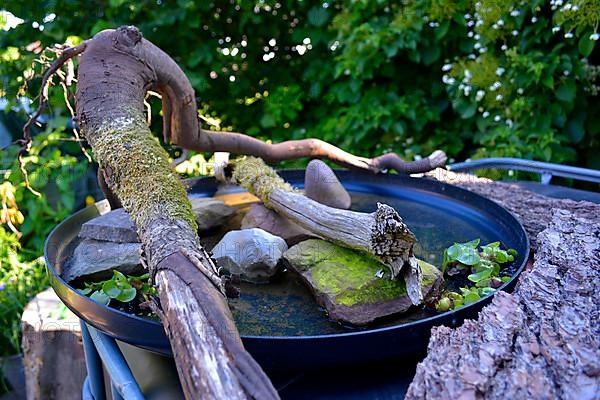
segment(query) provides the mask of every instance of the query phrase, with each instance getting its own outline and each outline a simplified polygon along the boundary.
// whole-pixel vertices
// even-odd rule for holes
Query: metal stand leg
[[[88,373],[88,377],[86,379],[86,383],[92,396],[93,400],[104,400],[106,397],[104,386],[104,377],[103,373],[102,362],[91,338],[86,324],[82,321],[80,321],[85,357],[86,365]]]
[[[124,399],[119,392],[117,388],[113,382],[111,382],[111,389],[112,399],[115,400],[122,400]]]
[[[103,365],[111,379],[111,385],[114,399],[141,400],[145,399],[126,361],[116,343],[115,340],[109,337],[91,326],[87,325],[88,334],[100,357]]]

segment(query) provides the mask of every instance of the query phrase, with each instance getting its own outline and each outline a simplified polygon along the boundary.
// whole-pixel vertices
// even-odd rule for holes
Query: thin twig
[[[41,194],[33,189],[30,184],[23,160],[23,156],[28,153],[31,148],[31,142],[32,142],[30,130],[31,126],[35,123],[47,105],[48,97],[48,92],[52,76],[70,59],[82,53],[86,49],[88,41],[84,41],[79,45],[65,49],[61,52],[59,56],[49,67],[44,74],[41,83],[41,93],[39,99],[39,104],[37,110],[30,117],[23,127],[23,138],[16,140],[15,143],[21,146],[17,156],[20,169],[23,175],[26,186],[31,192],[37,196],[41,196]]]
[[[73,126],[72,130],[81,150],[85,156],[87,160],[91,163],[92,159],[84,146],[79,134],[78,130],[75,126],[75,113],[71,105],[69,98],[69,93],[66,82],[68,78],[60,81],[60,85],[62,86],[63,90],[64,97],[65,103],[70,113],[72,120]]]

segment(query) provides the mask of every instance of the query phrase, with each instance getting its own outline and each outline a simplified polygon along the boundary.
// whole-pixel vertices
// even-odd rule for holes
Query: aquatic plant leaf
[[[102,286],[102,290],[105,294],[111,298],[116,298],[121,294],[122,290],[117,284],[117,282],[113,280],[109,280],[104,282]]]
[[[111,299],[103,292],[99,290],[92,293],[91,297],[89,298],[101,304],[108,305]]]
[[[483,280],[489,279],[491,277],[493,270],[492,268],[488,268],[474,274],[470,274],[467,278],[471,281],[477,283]]]
[[[78,289],[79,293],[83,295],[88,295],[92,292],[92,288],[88,287],[82,289]]]
[[[136,296],[137,292],[135,288],[131,287],[131,288],[122,289],[120,293],[115,299],[121,302],[129,302],[133,300]]]

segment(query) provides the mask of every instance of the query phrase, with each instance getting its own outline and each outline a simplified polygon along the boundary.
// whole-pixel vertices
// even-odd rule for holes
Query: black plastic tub
[[[430,227],[428,231],[441,233],[442,247],[481,236],[482,241],[500,241],[505,248],[514,248],[519,252],[512,268],[512,278],[499,289],[509,291],[514,288],[518,276],[525,266],[529,255],[529,243],[525,230],[516,218],[498,204],[471,192],[435,180],[397,175],[374,175],[351,171],[337,171],[338,177],[354,197],[358,199],[364,212],[375,208],[376,201],[391,203],[400,213],[419,238],[419,226]],[[421,319],[362,330],[301,336],[262,336],[242,335],[245,347],[265,369],[303,369],[345,364],[372,362],[401,357],[411,358],[425,351],[432,327],[437,325],[458,326],[466,319],[475,318],[480,310],[491,301],[492,296],[488,296],[457,310],[438,314]],[[160,323],[125,313],[95,302],[80,294],[60,277],[62,263],[70,256],[72,249],[70,245],[76,238],[82,224],[106,211],[102,202],[73,214],[56,227],[46,240],[45,255],[51,278],[51,285],[62,300],[75,314],[94,327],[117,339],[148,350],[171,356],[170,345]],[[201,197],[212,197],[219,187],[213,178],[201,178],[189,181],[189,195]],[[298,187],[302,186],[304,171],[289,170],[280,172],[286,180]],[[441,265],[441,259],[437,259],[436,265]]]

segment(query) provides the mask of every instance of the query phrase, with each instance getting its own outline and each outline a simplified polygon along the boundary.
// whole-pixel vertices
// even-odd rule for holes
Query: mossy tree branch
[[[185,191],[164,150],[152,135],[146,123],[143,105],[145,91],[149,88],[177,94],[166,99],[172,117],[180,123],[171,122],[171,126],[182,130],[180,110],[188,110],[189,98],[180,102],[182,72],[168,56],[143,38],[137,29],[130,26],[101,32],[88,41],[87,48],[80,60],[76,101],[76,107],[81,131],[89,142],[102,169],[106,184],[121,202],[135,223],[142,242],[148,267],[158,288],[162,308],[161,319],[171,342],[184,392],[187,398],[220,398],[235,399],[250,398],[271,399],[279,396],[260,367],[244,349],[226,302],[215,265],[199,243],[196,223]]]

